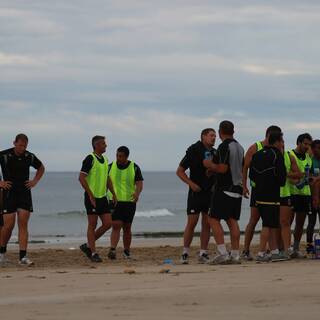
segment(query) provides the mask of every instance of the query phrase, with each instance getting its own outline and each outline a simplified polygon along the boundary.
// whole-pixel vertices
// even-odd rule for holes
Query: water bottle
[[[320,168],[314,168],[314,176],[319,176],[320,172]]]
[[[315,255],[315,259],[320,259],[320,234],[315,234],[314,239],[314,247]]]
[[[210,151],[206,151],[205,154],[205,160],[212,160],[213,159],[212,154]]]

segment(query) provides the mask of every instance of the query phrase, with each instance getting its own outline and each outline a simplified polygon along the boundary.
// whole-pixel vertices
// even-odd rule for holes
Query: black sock
[[[5,246],[1,246],[0,249],[0,253],[2,254],[6,253],[7,249],[7,247]]]
[[[26,250],[20,250],[19,252],[20,260],[21,260],[26,256],[27,252]]]
[[[124,252],[126,255],[130,255],[130,253],[129,249],[125,249]]]

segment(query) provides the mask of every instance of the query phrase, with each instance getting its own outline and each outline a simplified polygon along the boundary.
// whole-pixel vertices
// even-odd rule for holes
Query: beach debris
[[[46,279],[46,276],[40,276],[29,275],[25,278],[39,279],[40,280]]]
[[[136,271],[133,269],[125,269],[124,272],[126,274],[131,274],[129,275],[133,274],[136,274]]]
[[[162,269],[158,272],[161,274],[166,274],[170,273],[171,270],[169,268],[166,268]]]
[[[173,260],[169,258],[165,258],[167,259],[164,259],[163,264],[166,265],[173,265]]]
[[[73,251],[77,249],[73,247],[72,247],[71,247],[68,249]]]

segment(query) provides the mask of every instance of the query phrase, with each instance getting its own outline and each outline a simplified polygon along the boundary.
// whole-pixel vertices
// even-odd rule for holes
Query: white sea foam
[[[158,210],[142,211],[137,211],[135,216],[138,217],[143,217],[147,218],[158,217],[170,216],[174,216],[174,213],[171,212],[167,209],[156,209]]]

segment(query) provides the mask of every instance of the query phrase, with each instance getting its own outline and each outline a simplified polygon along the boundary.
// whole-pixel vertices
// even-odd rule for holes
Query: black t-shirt
[[[82,163],[81,172],[86,173],[84,174],[89,174],[89,173],[93,166],[93,155],[91,154],[84,159]],[[105,158],[103,156],[99,157],[99,156],[95,154],[96,159],[102,164],[105,162]]]
[[[135,181],[142,181],[144,180],[142,174],[140,167],[135,163],[134,162],[135,177]],[[129,160],[127,164],[122,166],[118,164],[117,165],[118,169],[123,170],[127,169],[129,166],[131,162]],[[109,166],[109,173],[111,169],[113,163],[110,163]]]
[[[213,175],[209,177],[206,175],[207,169],[203,165],[203,160],[207,159],[211,159],[213,162],[217,163],[218,161],[217,150],[212,147],[209,151],[200,140],[198,142],[192,145],[187,149],[186,154],[180,163],[180,166],[184,168],[185,170],[190,169],[190,179],[200,187],[204,191],[210,190],[215,182],[216,177]]]
[[[225,139],[219,146],[217,150],[219,158],[219,164],[224,164],[228,166],[228,169],[226,173],[222,174],[219,173],[217,179],[217,186],[219,190],[227,191],[235,193],[242,194],[242,171],[244,160],[244,149],[236,140],[232,139]]]
[[[293,150],[293,151],[299,160],[300,160],[304,161],[306,158],[306,154],[305,153],[301,154],[297,152],[295,151],[297,150]]]
[[[3,180],[12,182],[12,189],[25,189],[25,182],[29,180],[30,174],[30,166],[37,170],[42,166],[42,162],[32,153],[25,151],[23,155],[17,156],[14,152],[14,147],[0,152],[0,164],[2,171],[3,176]]]

